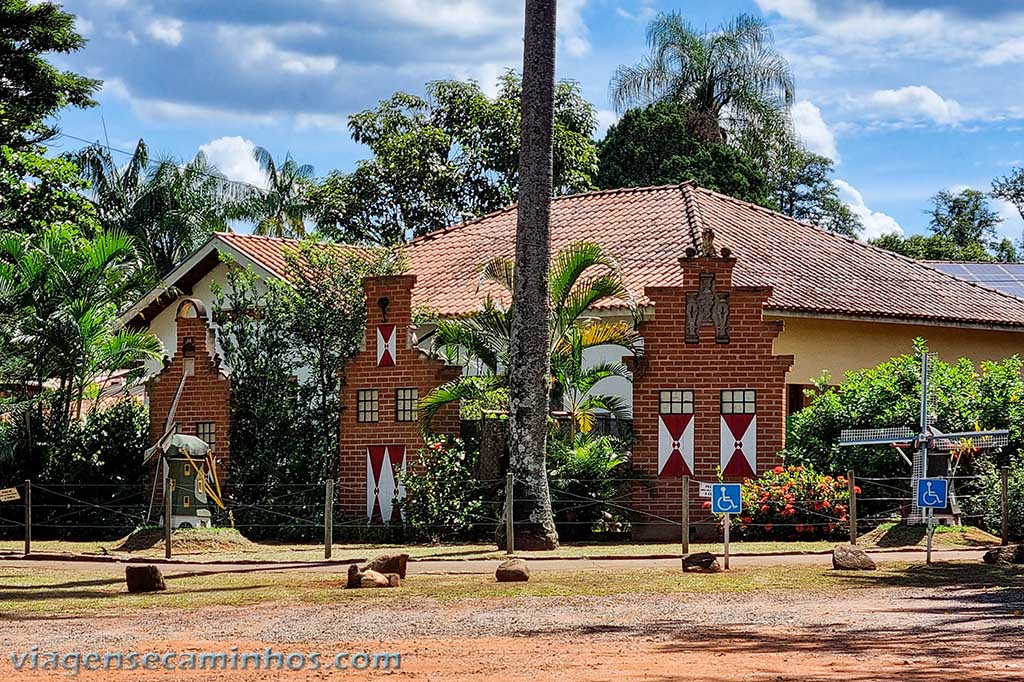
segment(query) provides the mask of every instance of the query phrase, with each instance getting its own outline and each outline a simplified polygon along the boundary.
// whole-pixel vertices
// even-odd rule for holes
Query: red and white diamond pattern
[[[376,445],[367,447],[367,516],[370,523],[380,520],[387,524],[394,520],[394,498],[404,496],[404,486],[400,483],[399,475],[404,473],[406,464],[406,447],[401,445]]]
[[[377,367],[396,367],[396,326],[393,324],[383,324],[377,326]]]
[[[658,476],[664,478],[678,478],[684,476],[692,476],[694,464],[694,435],[693,414],[661,414],[659,418],[659,449]]]
[[[751,478],[756,475],[756,435],[757,427],[755,414],[722,414],[721,419],[721,447],[720,451],[722,472],[725,477],[744,477]]]

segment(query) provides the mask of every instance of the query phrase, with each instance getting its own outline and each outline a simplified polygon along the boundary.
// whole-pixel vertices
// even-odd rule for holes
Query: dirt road
[[[245,607],[203,607],[201,601],[192,609],[87,615],[0,617],[0,680],[54,679],[52,672],[14,672],[7,653],[37,646],[44,651],[231,651],[260,651],[270,645],[277,651],[316,651],[331,659],[337,652],[401,652],[401,670],[353,672],[325,671],[82,672],[78,680],[252,680],[389,679],[496,682],[522,678],[530,681],[683,680],[721,681],[900,680],[923,682],[958,680],[1024,680],[1024,585],[1010,588],[956,587],[932,588],[876,587],[837,591],[649,595],[639,583],[635,593],[610,597],[521,597],[463,600],[448,605],[427,598],[388,603],[352,602],[322,605],[265,605]],[[608,580],[620,579],[616,571],[607,571]]]

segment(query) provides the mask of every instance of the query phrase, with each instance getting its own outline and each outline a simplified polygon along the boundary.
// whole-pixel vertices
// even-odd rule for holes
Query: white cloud
[[[927,86],[915,85],[901,88],[875,91],[867,99],[867,104],[871,105],[876,113],[901,120],[928,119],[940,124],[955,124],[965,118],[962,108],[956,100],[944,98]]]
[[[215,167],[229,179],[247,183],[265,188],[267,179],[253,155],[255,144],[250,140],[237,136],[225,136],[201,145],[199,149]]]
[[[884,213],[871,210],[866,204],[861,193],[848,183],[842,180],[836,179],[834,181],[839,191],[840,198],[862,221],[864,228],[860,238],[866,241],[880,236],[884,234],[894,234],[901,235],[905,232],[895,219]]]
[[[347,123],[347,117],[343,114],[305,113],[297,113],[295,116],[295,125],[299,130],[316,129],[338,132],[345,132],[348,130]]]
[[[630,11],[622,7],[616,7],[616,13],[623,18],[641,23],[645,23],[654,18],[657,14],[657,10],[649,6],[643,6],[634,11]]]
[[[128,103],[133,111],[141,117],[149,120],[202,121],[221,120],[233,123],[247,123],[255,125],[269,125],[277,122],[278,117],[271,113],[263,113],[257,114],[201,105],[197,105],[152,98],[140,97],[132,93],[121,78],[111,78],[104,81],[103,94],[112,95]]]
[[[833,133],[822,117],[820,109],[809,101],[800,101],[793,105],[791,112],[792,121],[798,136],[803,143],[810,151],[827,157],[837,162],[840,158]]]
[[[173,18],[165,17],[155,19],[150,22],[147,27],[147,33],[156,40],[170,46],[175,47],[181,44],[183,37],[183,22]]]
[[[285,26],[273,31],[268,31],[258,28],[241,28],[233,26],[220,26],[217,31],[218,40],[238,45],[236,53],[238,59],[246,68],[282,72],[294,75],[304,75],[321,76],[332,73],[337,68],[338,60],[334,55],[316,55],[306,54],[281,48],[274,42],[275,32],[296,28]],[[299,27],[311,35],[316,35],[321,29],[315,26]]]
[[[571,57],[582,57],[590,51],[590,44],[587,38],[587,28],[583,20],[582,11],[587,0],[562,0],[558,8],[557,17],[558,31],[566,51]]]
[[[1024,39],[1018,38],[1013,38],[1004,41],[984,52],[979,58],[979,62],[984,65],[1000,65],[1008,63],[1024,61]]]

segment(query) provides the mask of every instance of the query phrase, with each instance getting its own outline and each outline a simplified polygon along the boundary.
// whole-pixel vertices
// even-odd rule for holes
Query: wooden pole
[[[682,555],[685,556],[689,553],[689,532],[690,528],[689,507],[689,496],[690,480],[689,476],[682,476],[681,506],[681,547]]]
[[[857,502],[855,478],[855,471],[851,469],[848,472],[847,478],[848,482],[849,500],[848,508],[849,514],[849,523],[850,541],[851,545],[857,545],[857,539],[858,530],[857,521]]]
[[[175,480],[169,476],[167,478],[167,486],[165,486],[164,513],[164,523],[165,559],[171,559],[172,555],[171,543],[172,541],[172,518],[173,496],[175,488]]]
[[[325,508],[324,531],[325,559],[330,559],[332,555],[333,529],[334,482],[334,479],[328,479],[326,483]]]
[[[31,480],[25,480],[24,503],[24,524],[25,528],[24,535],[24,555],[29,555],[31,551],[32,528],[31,505]]]
[[[514,527],[513,506],[514,484],[514,473],[508,472],[506,476],[505,514],[506,520],[506,544],[507,554],[510,556],[514,554]]]
[[[1009,470],[1007,466],[1003,466],[1000,473],[1001,481],[1001,544],[1006,547],[1009,542],[1009,500],[1008,477]]]

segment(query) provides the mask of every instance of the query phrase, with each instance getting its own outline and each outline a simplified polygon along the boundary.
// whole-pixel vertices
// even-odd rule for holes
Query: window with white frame
[[[418,416],[417,410],[418,402],[418,388],[398,388],[395,393],[396,420],[400,422],[407,422],[416,421]]]
[[[756,414],[756,391],[749,389],[729,389],[721,391],[721,414]]]
[[[659,414],[692,414],[694,411],[694,394],[693,390],[671,389],[659,391]]]
[[[210,446],[211,451],[215,451],[216,437],[216,424],[213,422],[199,422],[196,426],[196,434],[199,439],[202,440]]]
[[[379,422],[379,394],[377,389],[363,389],[357,391],[357,422]]]

